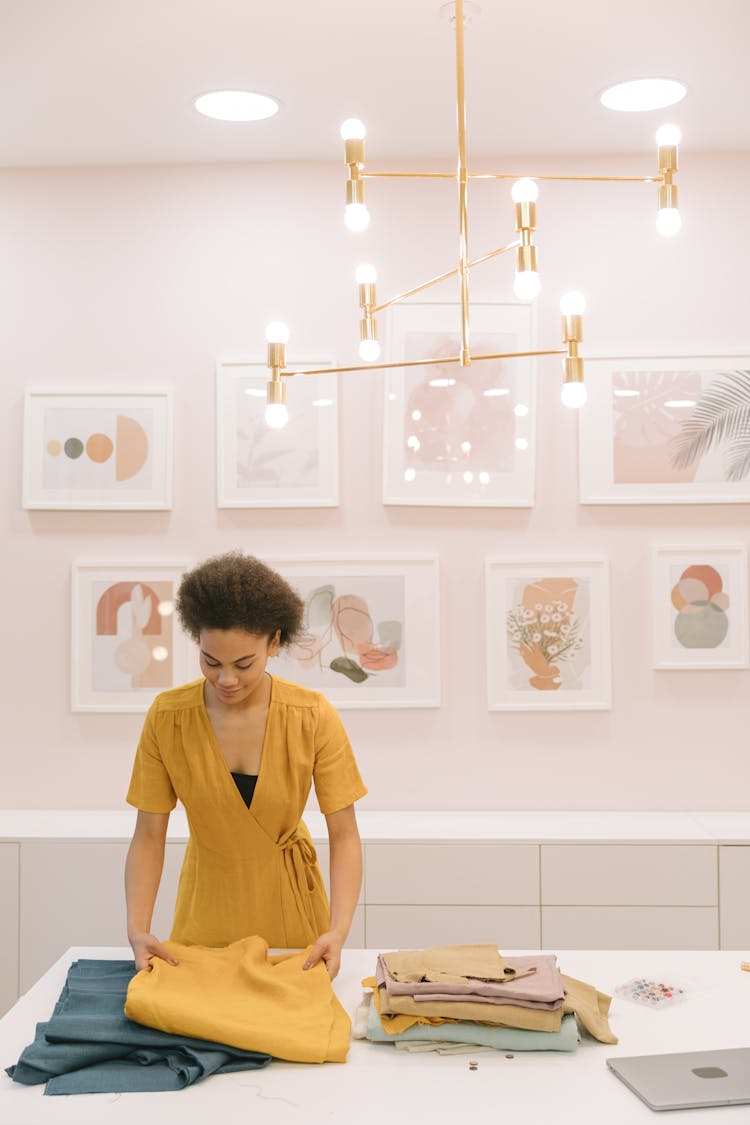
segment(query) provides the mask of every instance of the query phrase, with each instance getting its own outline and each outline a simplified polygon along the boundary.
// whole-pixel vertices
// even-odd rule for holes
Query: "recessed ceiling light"
[[[205,116],[218,120],[246,122],[262,120],[273,116],[278,112],[279,104],[272,98],[266,95],[247,91],[226,90],[210,92],[197,97],[194,102],[196,110]]]
[[[644,78],[622,82],[612,86],[603,91],[600,96],[600,101],[606,108],[623,112],[640,112],[658,109],[673,105],[682,100],[686,94],[686,87],[676,80],[661,78]]]

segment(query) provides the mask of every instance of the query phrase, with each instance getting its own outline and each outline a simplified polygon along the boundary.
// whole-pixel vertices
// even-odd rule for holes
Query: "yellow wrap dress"
[[[186,811],[190,833],[180,877],[171,940],[187,945],[224,946],[250,935],[259,935],[273,948],[300,948],[314,942],[329,927],[329,908],[314,846],[302,816],[312,783],[322,812],[326,815],[347,807],[366,793],[344,726],[332,705],[321,694],[273,676],[258,778],[251,806],[247,808],[222,754],[205,708],[202,679],[158,695],[148,712],[138,746],[127,801],[141,811],[168,814],[179,800]]]

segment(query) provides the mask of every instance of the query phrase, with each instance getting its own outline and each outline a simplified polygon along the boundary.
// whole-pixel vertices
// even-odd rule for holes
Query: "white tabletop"
[[[654,1010],[614,997],[609,1024],[621,1041],[614,1047],[585,1038],[575,1054],[517,1053],[511,1060],[502,1052],[452,1056],[402,1053],[391,1046],[353,1040],[347,1064],[303,1065],[274,1061],[264,1070],[214,1076],[177,1093],[60,1096],[43,1097],[41,1087],[23,1087],[0,1072],[0,1122],[4,1125],[107,1125],[111,1122],[132,1125],[317,1125],[330,1122],[351,1125],[443,1125],[474,1122],[549,1122],[558,1125],[638,1125],[655,1117],[606,1067],[607,1056],[744,1046],[750,1041],[750,974],[738,968],[743,955],[736,952],[565,951],[559,954],[560,969],[612,995],[616,986],[635,976],[657,977],[686,987],[687,1000],[665,1010]],[[10,1066],[33,1038],[36,1023],[49,1017],[71,961],[83,957],[120,959],[131,956],[127,948],[77,947],[70,949],[0,1022],[0,1067]],[[334,988],[350,1015],[361,998],[361,978],[374,972],[376,950],[348,950]],[[666,1125],[729,1125],[750,1120],[750,1106],[670,1112],[665,1118]],[[478,1069],[469,1070],[469,1057],[478,1059]]]

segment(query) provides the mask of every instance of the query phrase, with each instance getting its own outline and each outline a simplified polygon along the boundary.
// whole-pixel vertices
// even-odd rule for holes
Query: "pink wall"
[[[0,173],[0,310],[3,581],[5,715],[0,800],[3,807],[121,808],[141,716],[72,714],[69,710],[69,594],[71,560],[192,560],[236,546],[260,555],[438,553],[441,563],[443,703],[437,710],[343,712],[370,790],[365,807],[439,809],[533,808],[747,809],[750,761],[746,746],[750,672],[655,672],[650,666],[650,545],[748,543],[747,505],[581,507],[577,502],[575,417],[558,403],[558,360],[543,361],[539,374],[537,502],[533,509],[383,508],[380,499],[381,380],[377,374],[341,377],[341,505],[329,510],[218,510],[215,503],[214,368],[217,358],[263,359],[265,321],[281,314],[292,326],[296,353],[355,361],[356,303],[352,271],[360,259],[377,262],[382,295],[406,288],[455,264],[455,192],[452,184],[377,184],[369,189],[372,229],[358,242],[341,227],[342,171],[336,166],[236,166],[12,171]],[[590,353],[750,353],[746,295],[750,221],[742,205],[750,167],[748,155],[685,155],[680,180],[685,229],[677,241],[662,240],[653,231],[656,188],[630,185],[559,185],[546,188],[539,203],[539,242],[544,289],[539,305],[539,345],[558,346],[558,294],[574,286],[587,292],[586,346]],[[613,704],[611,712],[489,713],[486,708],[482,576],[485,555],[574,555],[611,559]],[[20,508],[22,402],[25,388],[137,388],[146,385],[175,388],[175,505],[168,513],[27,511]],[[471,190],[471,250],[476,256],[514,236],[507,188],[481,183]],[[511,300],[511,262],[501,261],[472,275],[472,295],[483,300]],[[586,161],[591,173],[650,174],[651,154],[643,160]],[[549,167],[542,161],[522,163],[537,173]],[[452,286],[432,298],[455,299]]]

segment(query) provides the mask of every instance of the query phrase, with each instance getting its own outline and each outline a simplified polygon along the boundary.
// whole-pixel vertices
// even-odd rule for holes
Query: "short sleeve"
[[[336,710],[322,695],[320,700],[315,741],[315,754],[313,772],[313,780],[316,794],[321,812],[326,815],[347,807],[368,793],[362,780],[347,733]]]
[[[126,799],[128,803],[145,812],[168,813],[175,807],[177,798],[168,772],[162,759],[157,731],[158,710],[156,701],[150,708],[143,726],[137,750],[129,788]]]

